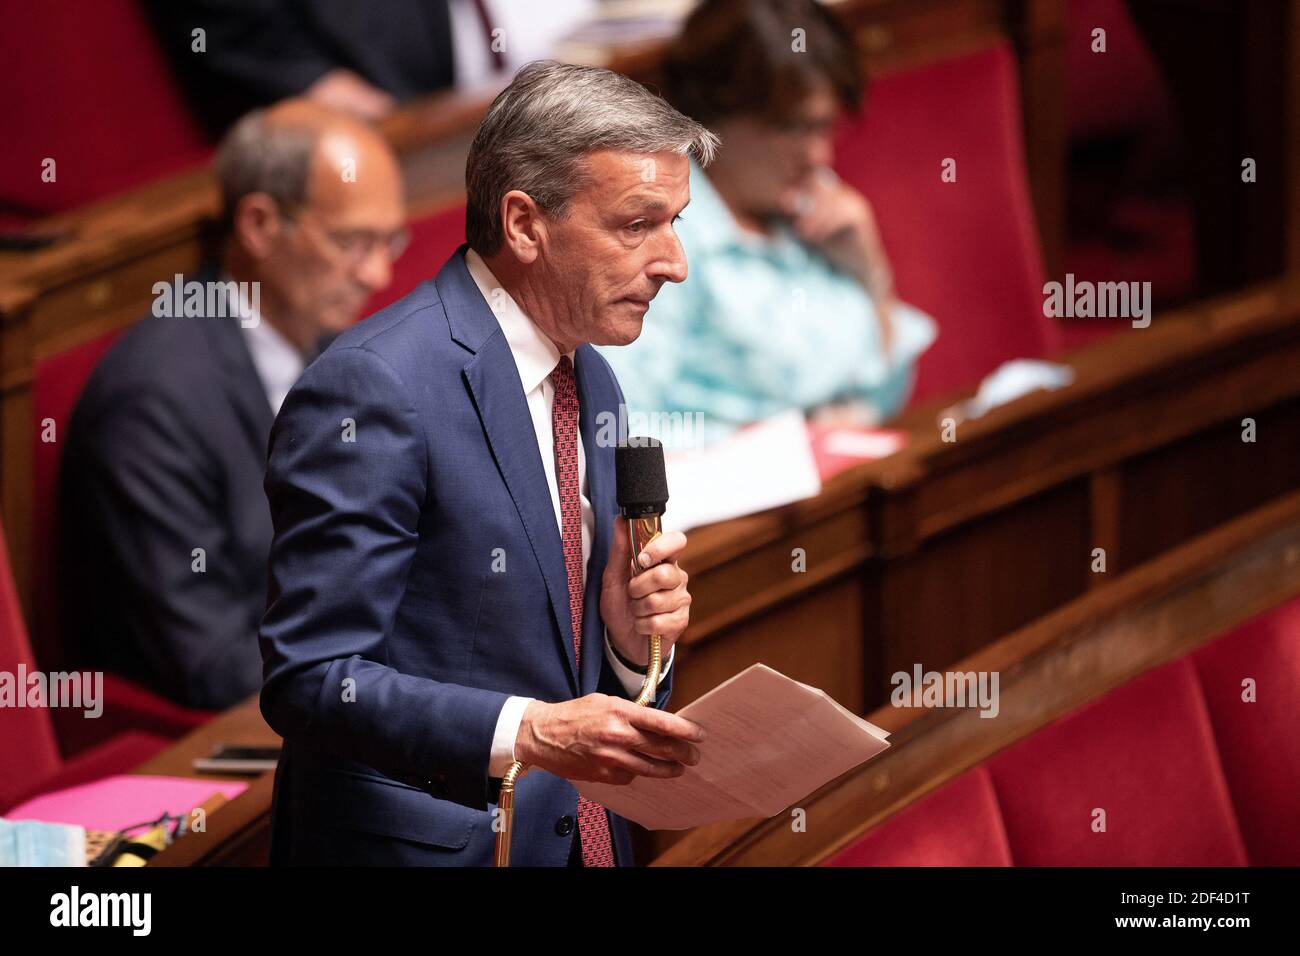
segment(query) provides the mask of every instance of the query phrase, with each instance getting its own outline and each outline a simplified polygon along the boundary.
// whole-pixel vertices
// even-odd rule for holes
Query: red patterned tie
[[[584,593],[582,543],[582,518],[578,464],[577,432],[579,409],[573,366],[568,356],[563,356],[550,377],[554,390],[552,418],[557,481],[561,506],[563,546],[569,591],[569,607],[574,637],[575,659],[580,674]],[[611,838],[606,811],[602,806],[580,795],[578,805],[578,822],[584,866],[614,866]]]

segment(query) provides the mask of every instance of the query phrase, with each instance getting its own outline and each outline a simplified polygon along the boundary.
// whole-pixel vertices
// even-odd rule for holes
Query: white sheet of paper
[[[822,488],[802,412],[793,409],[770,417],[741,430],[723,440],[703,448],[669,451],[665,453],[666,472],[670,497],[662,522],[665,530],[685,530],[765,510],[818,495]]]
[[[753,665],[680,710],[681,715],[703,726],[707,735],[700,748],[701,761],[677,778],[662,779],[639,776],[624,786],[574,780],[578,792],[610,810],[649,829],[682,829],[724,820],[751,817],[771,817],[889,746],[886,732],[850,712],[819,689],[798,682],[763,664]]]

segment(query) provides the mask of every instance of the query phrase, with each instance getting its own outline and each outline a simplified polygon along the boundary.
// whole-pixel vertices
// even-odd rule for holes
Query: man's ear
[[[525,192],[513,189],[502,198],[501,212],[505,245],[520,263],[530,264],[536,260],[546,239],[546,226],[540,210],[535,201]]]
[[[234,237],[250,256],[256,259],[264,259],[271,254],[285,226],[278,205],[272,197],[266,193],[254,192],[241,198],[235,208],[232,225]]]

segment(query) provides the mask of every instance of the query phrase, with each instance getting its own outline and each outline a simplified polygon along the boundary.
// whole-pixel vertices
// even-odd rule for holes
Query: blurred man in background
[[[676,228],[691,266],[686,282],[662,289],[640,339],[627,348],[603,350],[623,385],[631,411],[704,413],[706,437],[720,437],[734,428],[788,408],[818,409],[838,420],[872,425],[897,413],[908,395],[916,358],[935,337],[933,321],[895,300],[890,268],[868,200],[832,172],[832,135],[840,111],[858,109],[864,83],[849,35],[821,5],[810,0],[705,0],[688,19],[665,59],[662,82],[666,99],[719,134],[723,148],[708,174],[692,169],[692,201]]]
[[[506,82],[517,68],[550,52],[556,40],[596,12],[595,0],[388,0],[378,4],[308,0],[151,0],[149,9],[162,42],[197,109],[211,128],[223,129],[235,116],[285,97],[302,97],[373,121],[412,97],[450,87],[465,89]],[[204,30],[202,49],[196,49],[195,29]]]
[[[62,563],[72,602],[64,639],[90,663],[131,677],[184,705],[217,709],[236,703],[261,686],[261,662],[255,634],[265,603],[271,521],[262,485],[270,427],[283,397],[328,338],[354,323],[370,295],[388,286],[392,263],[408,242],[400,170],[387,144],[365,124],[315,103],[289,101],[241,119],[222,144],[215,163],[223,200],[223,243],[220,257],[195,275],[156,284],[153,315],[138,323],[114,346],[92,375],[71,422],[61,486]]]

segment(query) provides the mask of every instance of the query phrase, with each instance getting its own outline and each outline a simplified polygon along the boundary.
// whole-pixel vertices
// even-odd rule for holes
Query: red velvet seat
[[[1042,729],[896,814],[827,861],[825,865],[1297,865],[1300,861],[1300,816],[1294,811],[1300,786],[1300,737],[1294,716],[1300,712],[1300,602],[1299,598],[1249,622],[1190,655],[1147,673]],[[1094,808],[1106,810],[1106,833],[1092,832]],[[1243,700],[1243,680],[1255,681],[1256,701]]]
[[[828,866],[1011,866],[1010,850],[1002,827],[999,807],[987,768],[980,766],[966,772],[936,791],[930,796],[907,807],[890,820],[888,825],[876,827],[861,839],[827,861]]]
[[[1152,299],[1157,304],[1176,301],[1190,293],[1195,283],[1195,225],[1190,205],[1182,198],[1150,199],[1134,195],[1115,200],[1108,213],[1108,219],[1114,228],[1134,238],[1132,247],[1121,252],[1102,237],[1074,238],[1067,252],[1066,269],[1080,281],[1151,282]],[[1060,319],[1065,348],[1073,348],[1131,328],[1131,322],[1107,320]]]
[[[110,333],[36,363],[33,387],[33,404],[37,425],[34,436],[33,553],[34,637],[39,664],[49,670],[78,668],[75,649],[61,647],[58,614],[59,601],[69,599],[58,591],[55,545],[58,539],[57,496],[60,455],[75,403],[97,363],[121,332]],[[96,720],[82,720],[75,712],[53,710],[54,723],[64,755],[72,755],[108,740],[125,730],[139,731],[158,739],[177,738],[215,716],[215,712],[182,707],[114,674],[104,674],[104,714]],[[55,423],[56,442],[41,441],[42,424],[47,418]]]
[[[0,734],[0,813],[33,795],[130,770],[159,751],[166,743],[165,739],[150,734],[138,733],[116,736],[66,763],[60,758],[51,715],[61,709],[14,707],[5,709],[3,715],[4,732]],[[36,669],[14,589],[3,532],[0,530],[0,669],[16,677],[20,663],[29,674]],[[81,716],[82,724],[98,722]],[[82,711],[62,711],[81,715]]]
[[[894,269],[899,296],[935,316],[940,336],[920,362],[913,401],[973,385],[1007,359],[1044,356],[1058,350],[1059,334],[1054,321],[1043,315],[1043,268],[1027,181],[1015,60],[1010,48],[1002,43],[986,50],[884,77],[871,86],[862,120],[847,124],[838,138],[836,167],[843,179],[863,191],[873,205]],[[947,157],[956,160],[956,181],[941,180],[942,164]]]
[[[999,754],[989,764],[1013,858],[1017,865],[1153,865],[1206,866],[1243,865],[1248,862],[1192,661],[1183,659],[1149,672]],[[1099,808],[1105,811],[1106,832],[1094,832],[1092,813]]]
[[[1076,139],[1162,122],[1169,114],[1169,97],[1163,78],[1151,52],[1128,11],[1124,0],[1069,0],[1065,5],[1066,17],[1065,41],[1067,126],[1070,137]],[[1105,31],[1106,52],[1094,52],[1093,32],[1097,28]]]
[[[203,162],[212,149],[205,135],[191,118],[137,0],[80,0],[72,3],[17,3],[5,5],[4,29],[0,31],[0,102],[5,103],[7,140],[0,154],[0,211],[32,217],[64,210]],[[42,163],[47,157],[56,160],[56,182],[42,182]]]
[[[1199,650],[1193,657],[1250,862],[1259,865],[1297,865],[1300,859],[1300,748],[1300,599],[1254,620],[1227,637]],[[1256,700],[1250,703],[1243,699],[1243,681],[1254,681]]]

